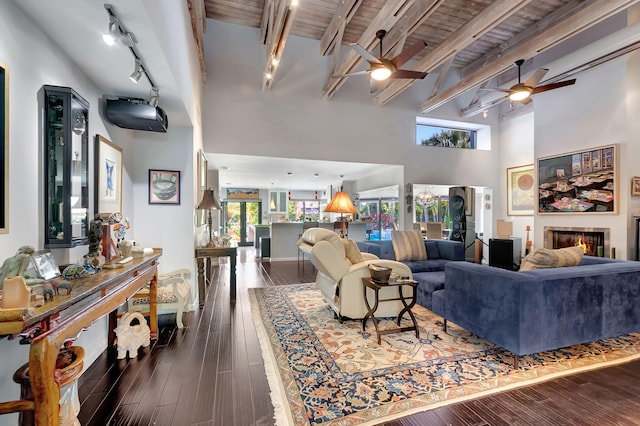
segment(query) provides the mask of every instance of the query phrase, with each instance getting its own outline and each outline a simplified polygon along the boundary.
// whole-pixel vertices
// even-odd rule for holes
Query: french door
[[[248,246],[253,245],[255,238],[255,225],[261,223],[261,202],[257,201],[226,201],[222,203],[223,205],[223,216],[224,220],[223,229],[224,235],[228,236],[240,246]]]

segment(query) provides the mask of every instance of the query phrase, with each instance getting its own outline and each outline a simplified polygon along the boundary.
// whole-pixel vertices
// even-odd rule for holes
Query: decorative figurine
[[[0,289],[2,289],[2,284],[5,278],[9,278],[18,276],[22,276],[27,269],[32,255],[34,252],[34,248],[30,246],[24,246],[19,248],[16,254],[12,257],[5,260],[0,268]]]
[[[64,270],[62,274],[65,279],[70,280],[79,278],[83,278],[89,276],[89,272],[80,264],[74,264],[67,266]]]

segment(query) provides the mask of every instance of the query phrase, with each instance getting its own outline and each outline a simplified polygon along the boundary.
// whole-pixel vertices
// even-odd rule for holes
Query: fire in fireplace
[[[544,227],[544,247],[554,249],[575,246],[580,246],[583,250],[585,255],[594,256],[603,256],[609,254],[609,228],[595,228],[573,227]]]

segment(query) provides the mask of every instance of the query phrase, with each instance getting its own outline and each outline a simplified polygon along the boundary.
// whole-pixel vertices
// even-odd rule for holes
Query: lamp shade
[[[209,189],[204,191],[202,200],[197,207],[197,209],[202,210],[211,210],[209,209],[220,210],[220,205],[216,198],[213,190]]]
[[[325,209],[322,211],[333,213],[347,213],[356,214],[358,213],[352,202],[350,198],[346,192],[341,191],[336,193]]]

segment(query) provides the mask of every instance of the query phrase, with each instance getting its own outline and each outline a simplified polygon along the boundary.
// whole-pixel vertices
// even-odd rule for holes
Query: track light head
[[[134,71],[132,73],[129,78],[132,82],[137,83],[140,79],[143,71],[142,68],[140,60],[136,59]]]
[[[153,87],[152,86],[150,93],[150,97],[149,104],[154,107],[157,107],[159,102],[159,92],[157,88]]]

